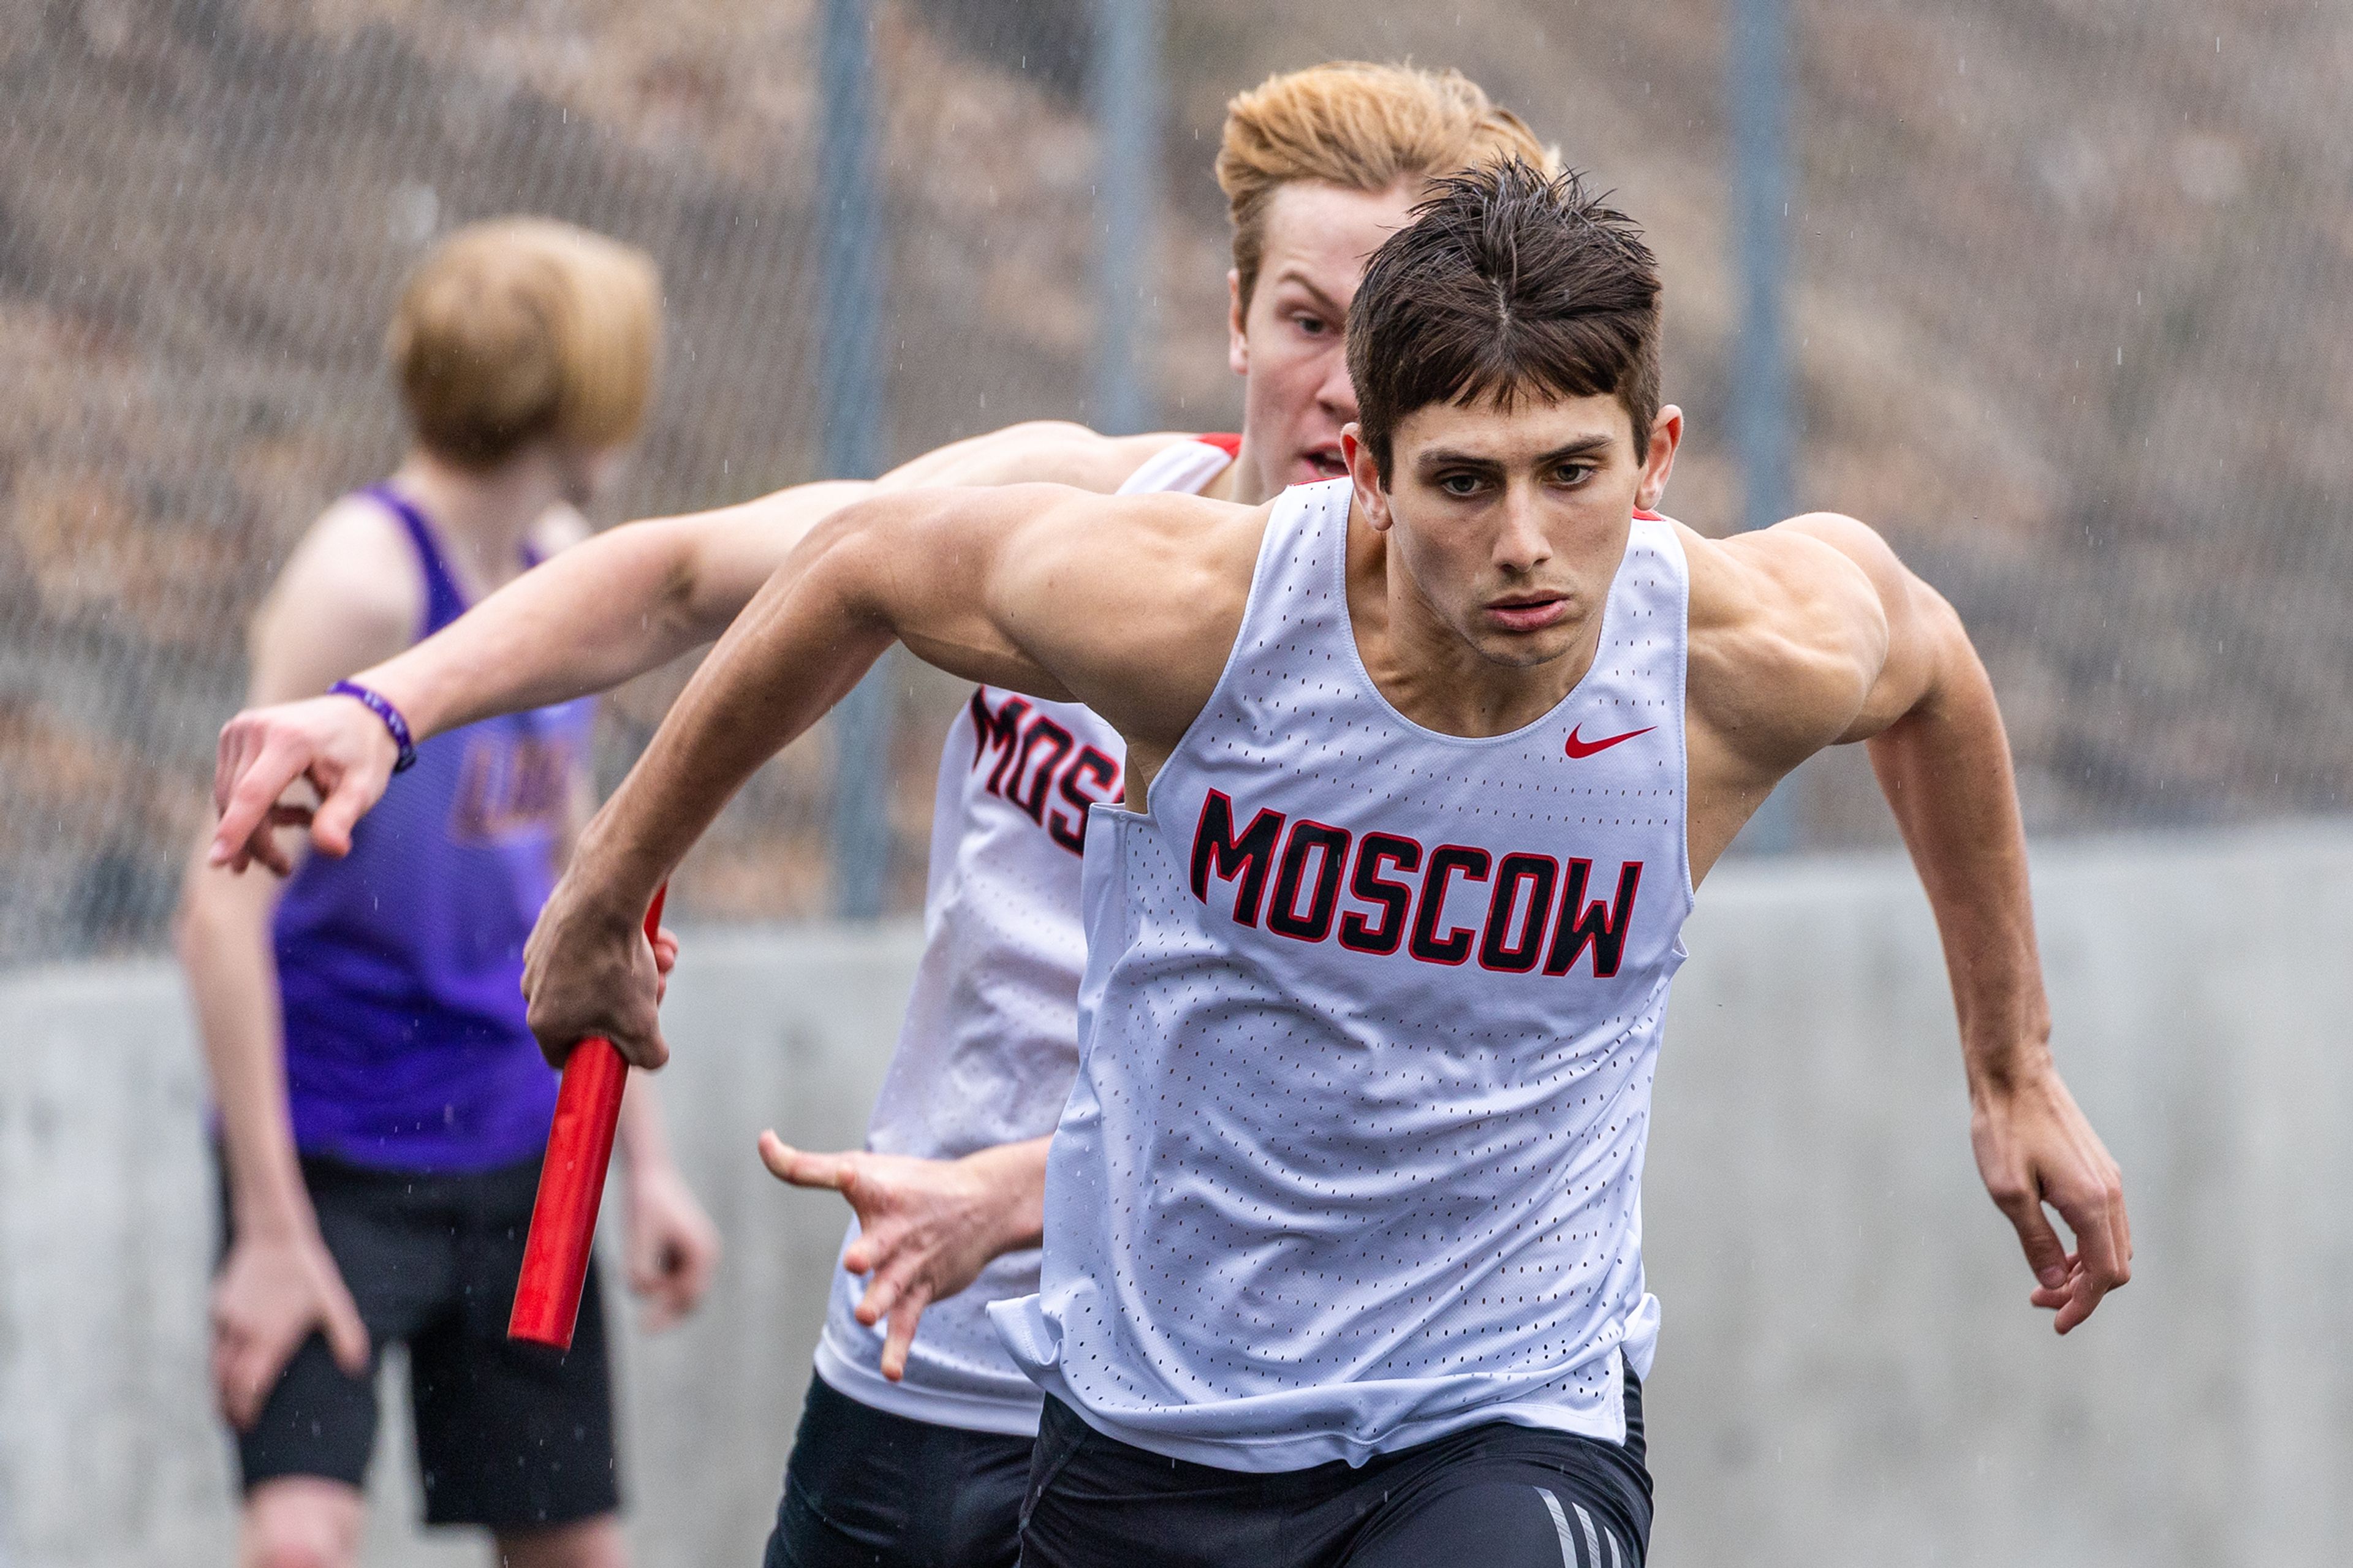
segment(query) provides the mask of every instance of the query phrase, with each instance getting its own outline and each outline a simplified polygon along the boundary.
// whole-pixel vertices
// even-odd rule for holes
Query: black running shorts
[[[1650,1478],[1643,1462],[1639,1387],[1628,1378],[1629,1443],[1621,1446],[1568,1434],[1500,1424],[1476,1427],[1351,1467],[1340,1461],[1291,1473],[1246,1473],[1171,1459],[1095,1433],[1064,1405],[1048,1398],[1024,1508],[1021,1568],[1418,1568],[1451,1562],[1490,1568],[1641,1568],[1651,1518]]]
[[[515,1530],[572,1522],[613,1511],[618,1506],[606,1326],[596,1269],[590,1271],[571,1351],[509,1342],[505,1334],[538,1179],[538,1161],[477,1173],[422,1175],[369,1170],[309,1158],[301,1166],[322,1236],[369,1331],[373,1355],[394,1341],[406,1343],[417,1451],[427,1522]],[[349,1378],[335,1366],[322,1336],[313,1332],[289,1363],[253,1427],[236,1437],[243,1488],[286,1476],[320,1477],[360,1487],[374,1444],[377,1417],[375,1377]]]
[[[776,1525],[766,1548],[764,1568],[1011,1568],[1017,1558],[1019,1511],[1029,1471],[1033,1439],[938,1426],[873,1409],[813,1377],[788,1465]]]

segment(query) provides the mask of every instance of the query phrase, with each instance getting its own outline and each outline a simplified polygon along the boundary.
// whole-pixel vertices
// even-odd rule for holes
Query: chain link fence
[[[212,735],[241,693],[243,626],[292,542],[332,497],[388,469],[401,437],[377,343],[401,273],[454,225],[510,210],[553,214],[646,247],[661,263],[670,314],[662,393],[630,478],[602,521],[742,500],[824,472],[820,0],[703,0],[659,8],[600,0],[28,0],[0,43],[0,962],[158,946],[206,805]],[[2044,833],[2208,824],[2337,809],[2353,744],[2345,499],[2353,489],[2353,345],[2328,309],[2353,284],[2353,12],[2301,3],[1801,1],[1791,7],[1790,368],[1798,399],[1795,498],[1877,523],[1967,616],[2002,689],[2032,824]],[[1223,365],[1223,211],[1208,172],[1224,97],[1271,71],[1345,56],[1459,65],[1601,178],[1650,228],[1669,276],[1668,392],[1693,417],[1669,507],[1704,532],[1735,526],[1740,482],[1724,437],[1734,336],[1722,8],[1693,0],[1577,10],[1542,0],[1469,0],[1447,8],[1205,0],[1168,9],[1162,40],[1165,197],[1145,317],[1156,415],[1174,427],[1232,427],[1240,397]],[[889,458],[1026,416],[1087,416],[1098,392],[1099,141],[1088,109],[1093,0],[878,0],[871,12]],[[765,769],[681,874],[677,908],[700,917],[792,918],[831,907],[832,735],[820,731]],[[891,666],[888,909],[919,903],[931,767],[958,688],[902,658]],[[1880,843],[1890,832],[1859,761],[1810,764],[1799,790],[1802,844]],[[599,769],[608,787],[645,742],[684,672],[643,679],[607,704]]]
[[[481,6],[420,0],[357,5],[84,3],[51,5],[0,43],[8,120],[0,136],[0,464],[7,523],[0,546],[0,952],[17,958],[156,945],[165,931],[181,867],[205,820],[211,736],[241,696],[243,627],[292,542],[329,500],[395,463],[402,435],[378,345],[400,279],[428,245],[459,223],[510,211],[546,212],[642,245],[660,261],[670,313],[663,389],[628,482],[600,508],[607,521],[735,500],[822,474],[818,9],[813,5]],[[929,13],[877,8],[870,45],[883,97],[873,138],[887,311],[881,349],[897,456],[1045,409],[1082,415],[1088,382],[1092,132],[1065,90],[1070,61],[1023,73],[1018,28],[992,33],[980,5],[942,28]],[[680,879],[684,913],[793,916],[827,908],[833,734],[820,731],[764,772]],[[919,902],[930,763],[954,688],[896,665],[890,906]],[[598,768],[608,788],[648,738],[686,671],[649,676],[607,705]]]

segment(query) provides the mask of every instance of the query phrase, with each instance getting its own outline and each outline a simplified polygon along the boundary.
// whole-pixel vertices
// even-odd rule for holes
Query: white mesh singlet
[[[1032,700],[982,687],[950,729],[938,770],[925,904],[925,942],[898,1044],[871,1120],[866,1147],[882,1152],[945,1159],[1052,1132],[1076,1068],[1076,996],[1084,958],[1080,868],[1089,805],[1121,798],[1124,746],[1117,732],[1082,705]],[[1038,1289],[1039,1252],[1027,1250],[993,1259],[972,1287],[923,1312],[902,1383],[891,1383],[879,1371],[883,1331],[860,1324],[853,1314],[867,1282],[837,1265],[816,1369],[831,1387],[874,1408],[938,1425],[1010,1435],[1036,1432],[1041,1395],[1011,1363],[984,1314],[987,1301],[1022,1296]],[[1232,461],[1232,437],[1173,442],[1138,468],[1122,493],[1199,492]],[[860,1235],[853,1218],[842,1248]]]
[[[1556,709],[1520,731],[1482,740],[1432,733],[1400,716],[1366,676],[1349,626],[1345,574],[1351,486],[1340,480],[1291,489],[1273,510],[1238,641],[1214,694],[1151,786],[1148,814],[1096,806],[1084,866],[1089,956],[1081,999],[1081,1069],[1050,1158],[1041,1294],[991,1310],[1018,1363],[1101,1432],[1168,1457],[1261,1472],[1352,1461],[1498,1420],[1623,1441],[1622,1356],[1646,1373],[1658,1322],[1641,1258],[1639,1190],[1659,1029],[1692,896],[1686,857],[1684,724],[1687,567],[1672,523],[1641,515],[1608,595],[1595,666]]]

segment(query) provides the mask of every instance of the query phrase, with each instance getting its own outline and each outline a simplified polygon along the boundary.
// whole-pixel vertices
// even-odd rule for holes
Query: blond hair
[[[438,456],[472,469],[494,467],[542,437],[588,448],[621,445],[636,434],[650,399],[660,332],[659,278],[650,257],[633,247],[571,225],[543,218],[509,217],[468,225],[434,248],[406,280],[385,343],[417,442]]]
[[[1454,70],[1435,71],[1402,65],[1343,60],[1274,77],[1229,100],[1216,169],[1218,180],[1229,201],[1234,260],[1242,307],[1247,310],[1263,255],[1265,215],[1275,191],[1293,181],[1314,181],[1366,193],[1384,192],[1402,180],[1426,181],[1514,156],[1547,173],[1557,168],[1557,151],[1543,145],[1519,116],[1493,103],[1482,88]]]

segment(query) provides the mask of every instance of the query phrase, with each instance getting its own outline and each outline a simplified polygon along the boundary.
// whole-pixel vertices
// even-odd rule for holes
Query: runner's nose
[[[1343,425],[1357,420],[1359,415],[1357,399],[1347,368],[1345,350],[1336,346],[1329,353],[1324,376],[1317,390],[1317,401],[1336,424]]]
[[[1541,528],[1538,500],[1529,487],[1515,483],[1507,488],[1500,509],[1501,525],[1493,551],[1493,564],[1517,575],[1530,572],[1550,557],[1550,542]]]

